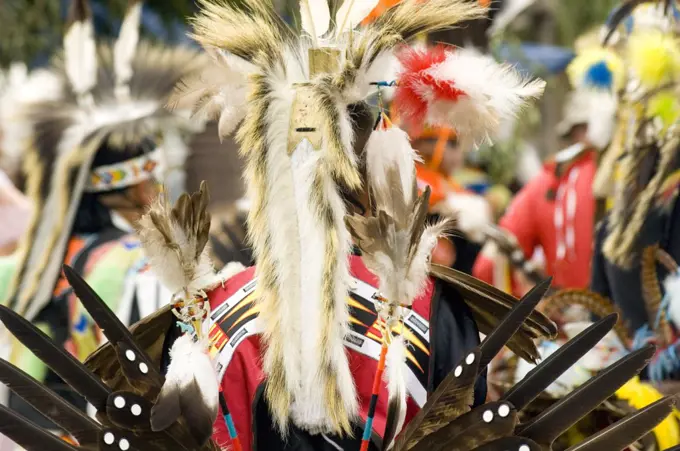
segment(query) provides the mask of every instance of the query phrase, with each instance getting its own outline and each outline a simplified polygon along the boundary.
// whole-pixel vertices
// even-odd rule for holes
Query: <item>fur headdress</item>
[[[459,0],[403,0],[360,31],[354,31],[377,2],[347,0],[334,12],[324,0],[301,0],[302,36],[283,23],[267,0],[209,2],[200,0],[202,10],[194,20],[194,36],[212,56],[218,70],[208,76],[187,81],[183,94],[197,98],[195,112],[219,117],[220,133],[226,134],[238,128],[237,135],[246,164],[246,174],[252,207],[249,216],[249,234],[256,258],[260,308],[266,346],[263,366],[268,379],[265,395],[279,427],[285,430],[289,417],[300,427],[315,432],[349,432],[351,419],[357,414],[356,396],[343,342],[348,325],[345,297],[348,292],[350,237],[344,223],[346,210],[340,189],[358,190],[362,185],[361,166],[354,148],[354,123],[347,107],[364,101],[379,85],[393,82],[385,75],[396,47],[418,34],[449,28],[457,23],[482,16],[485,10],[471,2]],[[430,60],[430,64],[405,68],[396,84],[407,79],[437,92],[427,98],[423,118],[442,126],[465,127],[473,143],[485,138],[500,117],[513,113],[526,97],[539,94],[542,84],[523,81],[512,69],[486,59],[451,49],[444,54],[445,61]],[[451,106],[456,114],[443,115],[443,108]],[[475,68],[476,82],[468,72],[468,64]],[[394,173],[410,174],[411,168]],[[433,87],[439,82],[441,92]]]
[[[30,130],[29,148],[18,150],[22,153],[27,177],[27,190],[35,206],[36,213],[21,247],[19,263],[8,299],[15,310],[31,320],[49,300],[58,276],[76,212],[83,192],[119,188],[140,182],[140,174],[150,173],[153,167],[170,167],[177,164],[167,160],[172,155],[183,158],[187,150],[180,134],[195,127],[178,114],[167,112],[164,107],[177,81],[198,69],[203,63],[196,51],[158,47],[139,40],[139,25],[142,3],[133,1],[125,18],[117,41],[112,45],[97,46],[90,11],[86,0],[74,0],[64,40],[64,50],[50,71],[58,79],[53,92],[58,94],[51,99],[14,105],[15,120]],[[113,150],[134,147],[147,139],[162,140],[163,152],[160,148],[140,159],[125,161],[118,167],[107,167],[91,173],[91,164],[98,150],[103,146]]]

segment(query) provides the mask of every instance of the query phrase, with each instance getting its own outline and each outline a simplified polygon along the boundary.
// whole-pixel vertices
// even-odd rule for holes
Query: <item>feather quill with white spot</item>
[[[75,0],[71,6],[69,25],[63,40],[64,48],[65,70],[68,78],[73,88],[74,93],[80,97],[84,96],[90,92],[97,83],[97,59],[96,44],[94,36],[94,30],[91,13],[87,0]]]

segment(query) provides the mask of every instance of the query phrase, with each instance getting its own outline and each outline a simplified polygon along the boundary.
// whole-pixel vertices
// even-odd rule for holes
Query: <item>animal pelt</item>
[[[207,351],[207,343],[193,340],[192,336],[185,334],[177,339],[170,350],[170,362],[163,386],[151,414],[151,427],[155,432],[164,430],[174,423],[180,416],[184,419],[191,433],[199,444],[205,444],[212,435],[212,427],[218,412],[219,387],[213,362]]]
[[[139,220],[138,233],[148,259],[153,271],[167,289],[174,293],[186,291],[185,295],[189,297],[197,295],[208,286],[214,283],[216,276],[206,248],[209,237],[211,216],[207,209],[209,196],[206,183],[202,182],[200,191],[191,195],[182,194],[174,207],[170,207],[166,199],[161,195],[147,213]]]

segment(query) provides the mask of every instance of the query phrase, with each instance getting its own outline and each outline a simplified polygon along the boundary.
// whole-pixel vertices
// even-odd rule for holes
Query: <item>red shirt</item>
[[[222,326],[222,330],[226,327],[225,335],[216,336],[211,328],[211,340],[221,344],[224,348],[235,347],[221,382],[222,390],[244,451],[251,451],[253,444],[253,404],[259,385],[263,382],[265,375],[262,369],[261,354],[262,343],[258,334],[251,335],[239,342],[239,330],[237,316],[249,317],[253,312],[244,301],[242,305],[231,309],[224,324],[232,324],[232,327]],[[377,365],[376,359],[347,347],[350,367],[355,382],[361,417],[365,420],[371,397],[373,381]],[[222,286],[218,287],[209,293],[212,312],[216,312],[235,294],[247,287],[254,276],[255,268],[251,268],[231,278]],[[388,396],[386,384],[383,382],[380,392],[373,425],[374,432],[382,436],[386,425]],[[433,280],[429,280],[426,287],[413,305],[413,312],[426,321],[430,320],[430,306],[434,285]],[[353,276],[374,287],[378,285],[376,277],[366,269],[359,256],[351,256],[351,272]],[[214,428],[213,439],[217,445],[224,449],[230,444],[230,438],[222,415],[218,415]],[[419,409],[418,404],[410,396],[407,401],[408,407],[406,421],[412,419]],[[375,330],[372,324],[365,324],[367,330],[364,336],[370,338]],[[429,360],[430,350],[428,343],[421,345]],[[427,378],[427,368],[421,368]]]
[[[531,258],[536,247],[541,246],[545,254],[547,274],[553,276],[553,285],[560,288],[587,288],[589,284],[594,230],[595,204],[592,187],[597,165],[595,152],[589,151],[576,158],[560,176],[556,172],[556,162],[547,163],[539,174],[520,190],[499,222],[500,226],[513,234],[516,238],[527,259]],[[473,269],[474,276],[489,283],[493,282],[493,262],[480,253]]]

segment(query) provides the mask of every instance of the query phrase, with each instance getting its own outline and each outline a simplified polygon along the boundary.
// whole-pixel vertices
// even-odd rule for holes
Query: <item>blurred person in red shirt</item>
[[[553,286],[561,288],[587,288],[589,284],[596,204],[593,196],[592,185],[597,166],[598,151],[588,138],[589,106],[594,98],[586,91],[574,91],[568,100],[563,121],[557,126],[557,132],[568,142],[568,146],[546,163],[540,173],[520,190],[499,222],[500,227],[511,234],[515,238],[526,259],[531,259],[536,249],[542,248],[545,259],[545,272],[554,277]],[[488,244],[482,251],[473,268],[473,276],[498,286],[509,285],[513,294],[519,296],[526,292],[531,285],[518,270],[511,274],[499,274],[495,267],[504,263],[505,257],[499,253],[493,244]],[[507,280],[498,280],[503,276]]]

